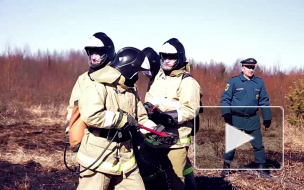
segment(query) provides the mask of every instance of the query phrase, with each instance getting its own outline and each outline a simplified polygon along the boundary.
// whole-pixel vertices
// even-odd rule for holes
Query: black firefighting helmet
[[[144,74],[147,75],[150,77],[154,78],[158,72],[160,68],[160,58],[158,54],[150,47],[147,47],[142,50],[145,55],[148,59],[150,67],[150,71],[151,73]]]
[[[161,63],[163,63],[164,59],[166,56],[167,55],[171,56],[176,57],[176,61],[175,64],[172,69],[179,69],[183,67],[187,64],[186,62],[186,58],[184,46],[182,44],[179,40],[175,38],[171,38],[163,44],[160,50],[159,54],[161,59]]]
[[[102,67],[100,66],[105,66],[108,62],[112,61],[115,57],[115,48],[113,42],[106,34],[102,32],[97,32],[99,33],[95,33],[92,37],[91,36],[87,44],[84,49],[89,57],[89,63],[90,67],[95,68]],[[93,65],[90,60],[90,55],[95,52],[100,55],[101,59],[100,63],[96,65]]]
[[[148,61],[143,52],[136,48],[132,47],[125,47],[118,51],[116,56],[112,63],[108,65],[119,70],[122,75],[128,80],[130,80],[134,81],[134,77],[137,77],[138,72],[151,69]]]

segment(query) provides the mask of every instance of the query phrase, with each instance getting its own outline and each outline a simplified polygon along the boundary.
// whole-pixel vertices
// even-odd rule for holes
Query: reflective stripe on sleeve
[[[178,123],[182,122],[182,118],[183,120],[182,115],[182,110],[177,109],[178,117]]]
[[[105,111],[105,117],[104,128],[108,129],[112,127],[111,126],[113,121],[113,119],[115,115],[115,113],[111,111]]]

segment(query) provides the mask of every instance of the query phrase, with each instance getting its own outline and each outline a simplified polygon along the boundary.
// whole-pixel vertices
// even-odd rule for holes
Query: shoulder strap
[[[182,80],[188,77],[192,77],[193,78],[191,74],[187,72],[184,72],[182,78]],[[200,94],[200,106],[204,106],[202,104],[201,97],[202,99],[202,94]],[[200,108],[199,113],[203,113],[203,108]]]
[[[189,74],[191,73],[185,72],[184,71],[182,78],[183,79],[184,79],[188,77],[193,77]]]

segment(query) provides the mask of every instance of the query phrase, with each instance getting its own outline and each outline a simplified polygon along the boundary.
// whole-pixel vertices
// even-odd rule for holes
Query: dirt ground
[[[37,126],[25,122],[11,125],[0,126],[0,143],[1,147],[0,150],[1,154],[0,159],[0,189],[76,189],[78,181],[78,177],[65,169],[63,163],[63,154],[64,144],[63,139],[64,135],[62,126],[58,124],[53,125]]]
[[[0,125],[0,189],[42,189],[62,189],[67,190],[72,189],[76,189],[78,182],[78,177],[74,174],[66,169],[63,162],[64,136],[63,128],[62,124],[56,124],[52,123],[44,125],[24,122],[19,122],[14,124],[4,125]],[[285,166],[283,170],[272,172],[273,178],[269,179],[261,179],[253,172],[236,172],[225,178],[220,178],[220,171],[207,170],[205,171],[195,170],[196,180],[199,190],[208,189],[222,189],[226,190],[231,189],[303,189],[304,182],[303,177],[303,164],[304,160],[303,149],[293,148],[292,145],[287,143],[284,154]],[[190,149],[190,158],[193,162],[193,154]]]

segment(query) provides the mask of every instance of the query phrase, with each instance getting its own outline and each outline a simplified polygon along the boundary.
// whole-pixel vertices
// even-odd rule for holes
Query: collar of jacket
[[[110,66],[105,66],[105,67],[101,69],[90,74],[91,79],[92,79],[97,82],[110,84],[114,84],[114,85],[117,89],[119,92],[123,92],[130,88],[123,83],[125,83],[125,79],[118,70]]]
[[[114,68],[109,66],[105,66],[105,67],[101,69],[90,74],[91,79],[92,79],[97,82],[104,83],[112,84],[114,82],[121,76],[121,74],[118,70]]]
[[[241,80],[243,82],[247,81],[248,79],[245,78],[243,74],[244,73],[240,73],[238,76]],[[253,77],[251,79],[253,82],[258,83],[255,76],[253,74]]]
[[[125,78],[122,74],[119,79],[118,78],[117,82],[114,82],[117,84],[116,87],[118,91],[122,93],[123,92],[129,89],[129,88],[133,88],[134,87],[129,87],[125,85]]]
[[[182,69],[178,70],[173,70],[170,74],[169,76],[172,77],[177,77],[181,76],[185,71],[186,73],[186,70]],[[162,70],[164,69],[160,69],[161,75],[165,75],[164,71]]]

